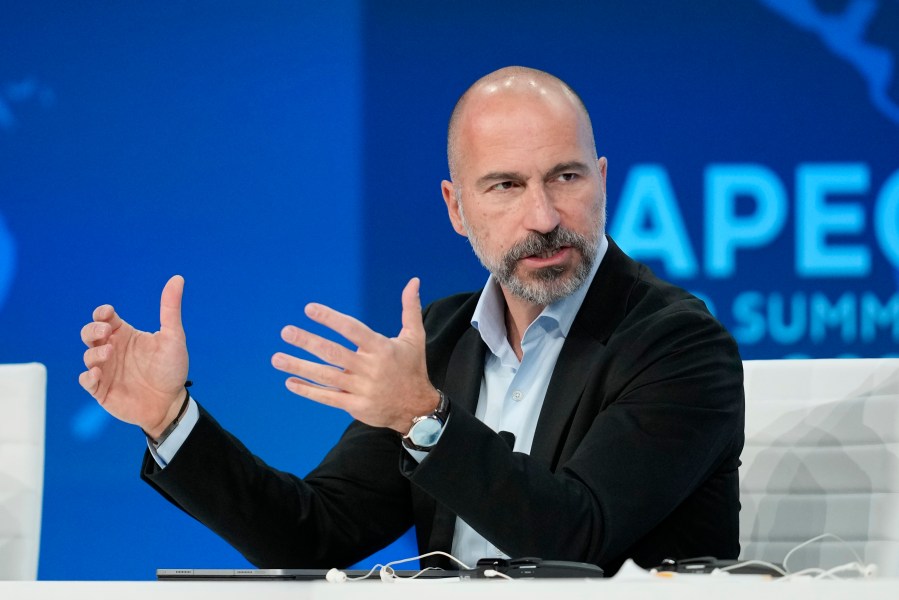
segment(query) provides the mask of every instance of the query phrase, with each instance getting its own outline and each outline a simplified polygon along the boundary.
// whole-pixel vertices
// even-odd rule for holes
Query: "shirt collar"
[[[501,287],[491,273],[488,279],[474,311],[471,321],[472,326],[478,330],[483,340],[493,354],[500,356],[503,345],[507,343],[504,314],[505,310],[505,301]],[[608,248],[608,240],[602,235],[591,271],[581,287],[573,293],[545,307],[534,322],[550,321],[558,327],[563,337],[567,336],[573,322]]]

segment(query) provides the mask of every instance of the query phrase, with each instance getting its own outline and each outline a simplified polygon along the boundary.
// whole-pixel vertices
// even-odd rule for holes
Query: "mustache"
[[[551,251],[556,251],[563,247],[569,246],[578,249],[583,253],[587,252],[589,244],[587,237],[565,228],[558,227],[545,234],[533,232],[509,249],[505,256],[506,265],[510,265],[523,258]]]

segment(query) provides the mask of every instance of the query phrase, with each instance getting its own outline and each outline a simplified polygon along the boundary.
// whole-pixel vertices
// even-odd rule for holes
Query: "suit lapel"
[[[446,371],[446,376],[442,389],[450,398],[454,408],[461,408],[473,414],[476,408],[480,392],[480,386],[483,374],[486,348],[477,330],[472,326],[462,335],[451,355]]]
[[[477,330],[471,326],[462,336],[452,353],[446,371],[446,377],[441,389],[451,399],[453,411],[464,410],[473,414],[477,404],[483,372],[486,348]],[[454,533],[456,516],[441,503],[436,503],[430,547],[450,552]]]
[[[532,459],[551,470],[555,470],[558,455],[563,438],[578,405],[587,381],[592,371],[603,344],[590,336],[575,333],[573,327],[560,353],[543,402],[534,437],[530,454]]]
[[[625,316],[627,305],[627,299],[635,281],[634,262],[623,253],[609,237],[609,246],[573,323],[556,363],[539,416],[530,457],[551,470],[555,470],[563,442],[588,381],[602,355],[602,350],[617,325]]]

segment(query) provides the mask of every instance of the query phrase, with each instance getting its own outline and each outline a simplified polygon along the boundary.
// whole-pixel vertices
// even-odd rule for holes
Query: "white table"
[[[563,597],[567,600],[608,600],[618,598],[656,600],[745,600],[837,600],[897,600],[899,596],[899,579],[875,579],[847,581],[826,580],[779,582],[741,576],[716,578],[693,575],[666,580],[638,581],[603,580],[581,580],[426,582],[388,584],[378,581],[337,584],[300,582],[153,582],[91,581],[66,582],[60,581],[19,582],[0,581],[0,600],[173,600],[205,598],[219,600],[360,600],[422,600],[421,586],[427,586],[427,600],[543,600]]]

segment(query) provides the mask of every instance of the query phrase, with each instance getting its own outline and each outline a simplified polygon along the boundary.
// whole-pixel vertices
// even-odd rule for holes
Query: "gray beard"
[[[591,238],[564,228],[559,227],[546,234],[533,233],[507,251],[500,261],[496,262],[487,259],[477,237],[473,235],[463,215],[463,223],[474,251],[481,263],[503,287],[516,297],[535,305],[546,306],[570,295],[576,291],[583,285],[592,269],[595,259],[598,246],[598,233]],[[564,267],[547,267],[536,270],[528,280],[524,279],[515,274],[519,260],[525,257],[557,250],[564,246],[568,246],[578,251],[582,259],[572,272]]]

